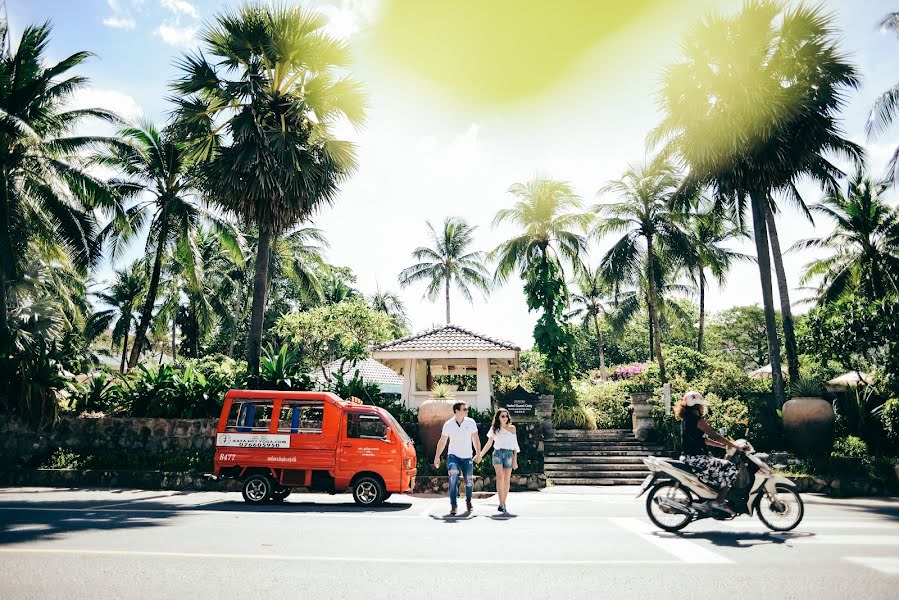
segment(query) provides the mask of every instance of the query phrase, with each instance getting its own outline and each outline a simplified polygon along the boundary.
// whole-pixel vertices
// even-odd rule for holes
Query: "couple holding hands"
[[[510,413],[504,408],[500,408],[494,415],[487,435],[488,441],[482,450],[476,422],[468,416],[468,405],[464,402],[458,402],[453,406],[454,416],[443,425],[442,432],[435,454],[434,467],[439,468],[440,457],[448,443],[447,467],[449,478],[449,494],[451,506],[450,514],[454,516],[457,512],[458,483],[460,475],[464,476],[466,495],[466,506],[468,513],[473,510],[472,500],[473,486],[473,462],[480,462],[492,445],[494,450],[492,460],[496,475],[496,488],[499,499],[498,512],[507,513],[506,502],[510,488],[510,480],[512,471],[517,468],[517,457],[520,450],[514,425],[512,425]]]

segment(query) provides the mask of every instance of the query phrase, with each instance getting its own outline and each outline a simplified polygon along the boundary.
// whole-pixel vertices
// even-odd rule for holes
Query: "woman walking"
[[[496,488],[499,499],[498,512],[507,513],[506,503],[510,489],[510,480],[512,471],[518,468],[517,459],[520,448],[517,440],[516,429],[512,423],[510,413],[505,408],[501,408],[495,412],[488,434],[488,440],[478,456],[480,460],[492,446],[494,449],[492,461],[496,474]]]

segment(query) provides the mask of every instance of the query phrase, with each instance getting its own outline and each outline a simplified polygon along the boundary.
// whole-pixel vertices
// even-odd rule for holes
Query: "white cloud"
[[[176,24],[175,25],[164,23],[158,27],[155,33],[161,37],[165,42],[171,45],[182,46],[189,46],[194,44],[196,35],[198,28],[194,26],[181,27]]]
[[[312,6],[327,17],[328,23],[325,29],[328,33],[342,39],[348,39],[370,25],[374,19],[380,7],[380,2],[375,0],[337,0],[332,4],[319,4]]]
[[[113,111],[126,120],[131,120],[142,115],[143,111],[139,104],[130,96],[117,90],[96,88],[83,88],[75,93],[67,107],[72,109],[85,108],[102,108]]]
[[[107,18],[102,21],[104,25],[112,28],[130,30],[135,28],[136,22],[133,18],[127,17],[118,17],[115,16]]]
[[[185,0],[161,0],[161,4],[163,7],[168,9],[177,15],[183,14],[195,18],[199,18],[199,14],[195,6]]]

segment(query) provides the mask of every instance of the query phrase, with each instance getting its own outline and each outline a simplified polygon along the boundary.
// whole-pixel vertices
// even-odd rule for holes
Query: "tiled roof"
[[[397,340],[371,348],[372,351],[393,352],[418,351],[455,351],[478,350],[511,350],[520,351],[519,347],[510,342],[491,338],[462,328],[454,325],[447,325],[442,327],[432,329],[419,334]]]
[[[354,364],[348,361],[343,366],[343,372],[346,377],[351,378],[354,372],[358,370],[363,380],[368,383],[402,385],[403,377],[388,367],[377,361],[371,359],[367,359]],[[325,366],[329,373],[335,373],[341,371],[341,360],[337,360]],[[320,381],[323,379],[321,370],[317,369],[309,374],[313,379]]]

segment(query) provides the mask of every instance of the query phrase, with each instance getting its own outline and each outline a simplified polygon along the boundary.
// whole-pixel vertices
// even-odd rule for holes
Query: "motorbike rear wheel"
[[[776,484],[776,498],[772,498],[766,493],[759,496],[756,505],[756,511],[763,524],[773,531],[784,532],[794,529],[802,520],[804,513],[804,503],[795,488],[782,484]]]
[[[649,493],[646,500],[646,511],[650,519],[655,525],[668,532],[675,532],[681,530],[693,520],[693,515],[689,513],[669,512],[663,511],[661,503],[667,500],[677,502],[689,508],[692,504],[692,498],[690,492],[675,482],[666,481],[656,485]]]

